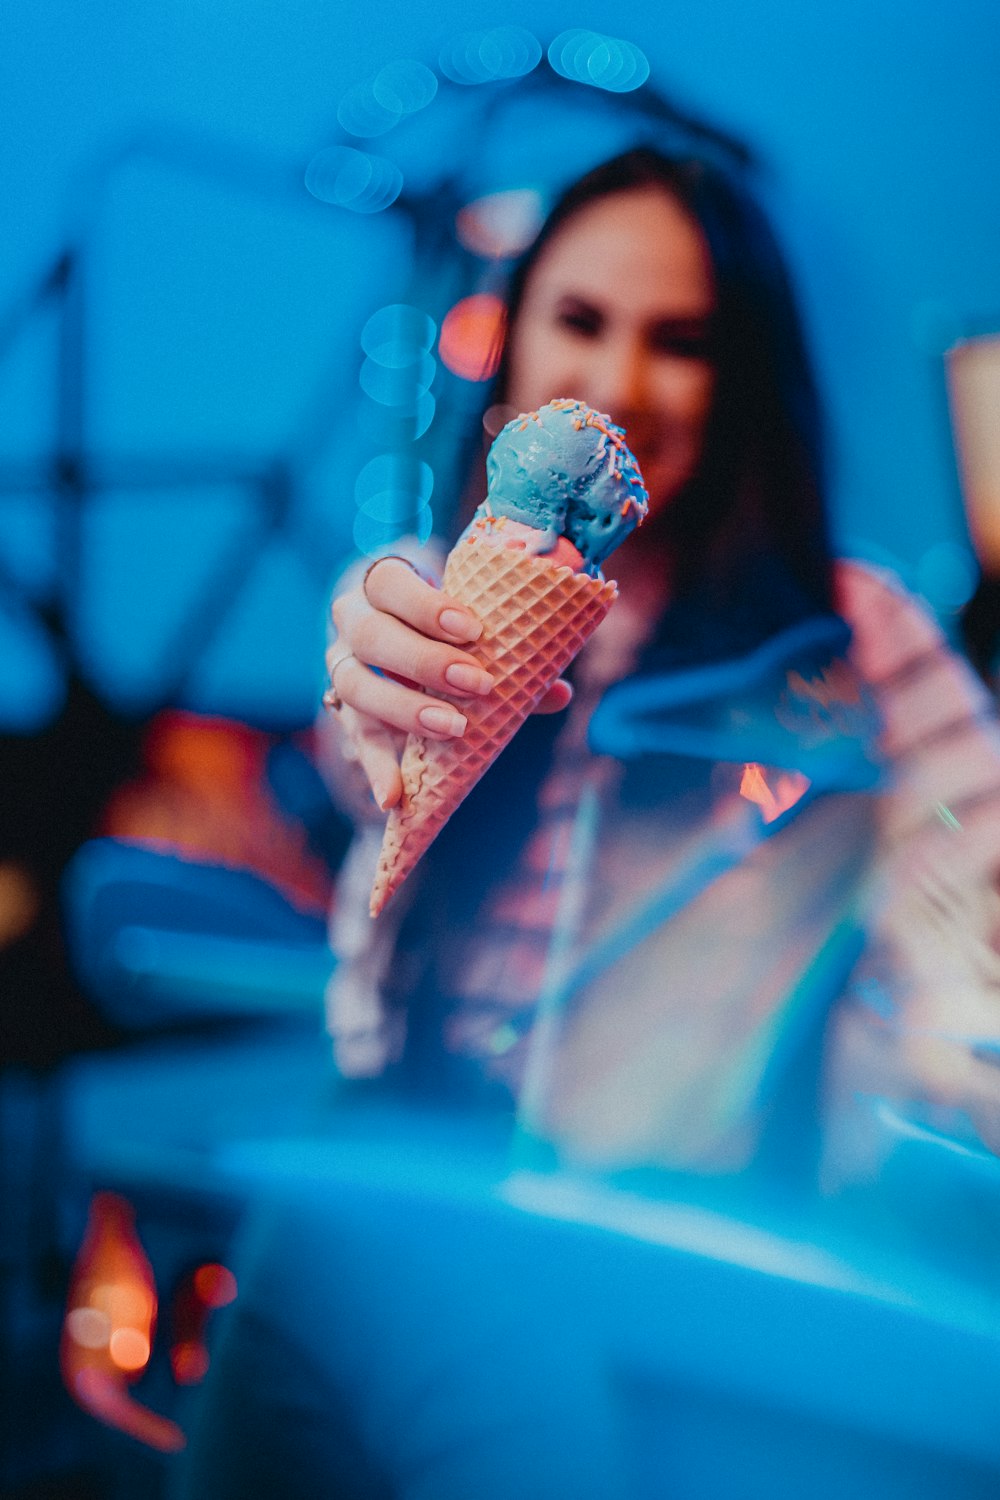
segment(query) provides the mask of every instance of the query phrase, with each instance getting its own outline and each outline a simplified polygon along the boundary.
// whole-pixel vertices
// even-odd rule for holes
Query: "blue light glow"
[[[6,600],[0,612],[0,718],[5,732],[28,734],[40,731],[58,712],[65,695],[62,664],[58,659],[51,643],[31,617],[7,605]]]
[[[504,79],[511,79],[525,76],[537,66],[542,56],[541,46],[531,32],[517,27],[500,27],[488,30],[465,33],[455,38],[442,49],[439,60],[441,72],[452,81],[464,85],[473,85]]]
[[[387,208],[398,198],[403,186],[402,173],[394,163],[383,157],[364,152],[351,147],[338,145],[320,151],[310,162],[305,175],[305,184],[309,192],[321,201],[359,213],[374,214]]]
[[[407,412],[415,412],[418,400],[431,387],[436,371],[436,361],[428,353],[422,353],[411,363],[402,367],[388,367],[369,356],[363,363],[359,377],[362,388],[371,399],[388,407],[405,408]]]
[[[371,94],[378,105],[398,117],[415,113],[429,105],[437,93],[438,81],[432,70],[415,59],[400,59],[383,66],[371,85]]]
[[[420,510],[401,516],[398,521],[380,522],[362,512],[358,513],[354,524],[353,535],[354,544],[362,554],[370,554],[391,545],[404,535],[413,536],[422,546],[429,540],[433,527],[433,518],[430,506],[424,506]]]
[[[361,347],[377,364],[390,368],[400,368],[415,363],[421,354],[428,352],[433,346],[437,331],[435,322],[422,309],[398,302],[381,308],[368,319],[361,333]]]
[[[415,441],[425,434],[429,428],[434,418],[436,407],[436,401],[431,392],[427,390],[420,393],[416,401],[414,410],[409,415],[412,422],[411,440]]]
[[[482,38],[479,48],[479,59],[492,78],[514,78],[524,76],[537,66],[542,56],[542,48],[536,37],[525,29],[514,27],[502,27],[488,31]]]
[[[579,28],[574,28],[558,35],[549,48],[548,57],[553,70],[570,80],[587,84],[615,93],[623,93],[637,89],[649,78],[650,68],[645,54],[632,43]]]
[[[372,138],[385,133],[397,123],[403,112],[401,105],[389,102],[392,98],[392,92],[383,88],[381,96],[376,95],[373,84],[359,84],[345,94],[337,108],[337,121],[348,134],[363,138]]]
[[[598,34],[581,28],[574,28],[557,36],[551,44],[548,53],[549,60],[556,72],[575,81],[579,81],[586,76],[586,58],[589,53],[599,42]]]
[[[346,205],[356,212],[367,213],[377,213],[387,208],[398,198],[403,186],[402,173],[394,163],[381,156],[371,156],[373,170],[372,178],[367,190],[354,201]]]
[[[397,523],[428,505],[433,489],[433,472],[427,464],[404,453],[384,453],[370,460],[360,472],[355,484],[355,499],[360,511],[374,521]]]
[[[927,549],[917,564],[915,581],[920,591],[936,611],[953,614],[967,604],[975,589],[978,575],[977,564],[969,547],[954,541],[942,541]]]
[[[415,536],[423,544],[431,534],[433,521],[429,503],[434,483],[433,472],[427,464],[406,453],[390,452],[381,454],[368,462],[358,476],[355,486],[355,498],[358,508],[353,530],[355,544],[362,553],[369,553],[391,544],[403,535]]]
[[[372,158],[366,153],[345,146],[335,146],[321,151],[310,162],[305,173],[305,184],[309,192],[320,201],[346,207],[367,190],[372,176]]]

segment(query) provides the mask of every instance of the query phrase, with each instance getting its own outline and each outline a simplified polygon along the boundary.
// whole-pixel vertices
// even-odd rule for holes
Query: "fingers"
[[[335,669],[336,692],[343,705],[353,708],[358,714],[379,721],[382,726],[439,740],[445,740],[461,736],[465,731],[468,718],[452,703],[436,699],[421,691],[375,673],[354,655],[340,658]]]
[[[412,596],[406,606],[416,618],[416,624],[402,618],[403,602],[396,600],[393,612],[376,608],[358,589],[342,596],[334,602],[334,620],[337,630],[337,656],[349,652],[365,664],[404,679],[433,693],[451,696],[484,696],[494,687],[493,678],[473,655],[441,640],[439,617],[449,618],[453,612],[450,605],[439,611],[436,606],[442,595],[411,574],[413,583],[428,595],[435,609],[429,612],[426,598],[414,604]],[[385,565],[372,575],[372,581],[389,568]],[[436,636],[425,633],[428,627],[440,633]],[[473,617],[465,610],[462,617],[468,622]],[[481,631],[478,621],[474,623],[477,634]],[[338,675],[338,690],[343,694]]]
[[[559,712],[567,707],[573,696],[573,689],[570,683],[560,677],[550,688],[536,707],[535,712],[543,714],[549,714]]]
[[[398,631],[360,621],[361,650],[356,652],[369,664],[410,679],[434,692],[456,695],[485,695],[493,685],[493,680],[470,655],[415,642],[407,627],[435,640],[461,643],[477,641],[482,632],[482,624],[467,608],[440,590],[426,583],[403,559],[391,557],[383,559],[369,569],[365,583],[365,598],[374,610],[393,617],[404,627]],[[571,685],[561,678],[550,688],[535,711],[548,714],[564,710],[574,695]],[[364,649],[370,638],[372,651]]]
[[[391,672],[434,693],[485,696],[493,687],[494,679],[472,655],[428,637],[391,615],[370,609],[356,614],[350,624],[348,637],[354,654],[367,665]]]
[[[471,611],[442,591],[427,583],[402,559],[391,557],[380,560],[369,569],[363,591],[368,602],[375,609],[395,616],[424,635],[435,639],[458,644],[470,643],[478,639],[482,632],[482,624]]]
[[[343,755],[359,763],[383,812],[396,805],[402,796],[400,735],[411,733],[444,742],[464,735],[468,721],[460,700],[489,694],[495,679],[461,644],[474,642],[482,632],[482,624],[461,603],[427,583],[400,558],[385,558],[370,568],[362,586],[346,591],[334,601],[333,614],[338,636],[326,655],[332,686],[324,701],[341,713]],[[570,685],[561,679],[551,687],[538,706],[538,712],[553,713],[565,708],[573,694]]]
[[[399,802],[403,787],[400,765],[401,741],[382,725],[345,707],[343,714],[345,734],[352,757],[358,761],[371,787],[375,802],[382,812],[387,812]]]

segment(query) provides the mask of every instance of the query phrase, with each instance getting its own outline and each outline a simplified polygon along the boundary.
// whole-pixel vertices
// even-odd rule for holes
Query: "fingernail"
[[[464,611],[446,607],[439,615],[439,624],[441,629],[457,641],[470,641],[478,639],[482,632],[482,624],[471,615]]]
[[[461,663],[454,663],[447,668],[444,675],[447,683],[458,691],[484,695],[488,693],[494,685],[494,680],[489,673],[475,666]]]
[[[458,737],[464,733],[467,723],[466,717],[452,710],[443,707],[429,706],[421,711],[418,716],[420,724],[429,731],[452,737]]]

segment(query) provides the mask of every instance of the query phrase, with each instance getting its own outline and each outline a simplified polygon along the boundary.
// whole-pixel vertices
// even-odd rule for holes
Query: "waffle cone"
[[[400,803],[389,814],[371,898],[371,914],[376,917],[448,820],[604,618],[616,596],[616,585],[520,551],[475,541],[459,541],[448,558],[442,585],[446,592],[469,607],[483,623],[482,637],[466,649],[495,677],[495,687],[485,699],[463,699],[458,706],[469,722],[463,738],[441,742],[409,734],[402,759],[403,794]]]

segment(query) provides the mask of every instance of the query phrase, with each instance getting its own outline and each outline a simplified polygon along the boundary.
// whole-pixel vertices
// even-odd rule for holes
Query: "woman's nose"
[[[595,348],[590,367],[590,392],[586,398],[591,405],[608,413],[620,423],[626,415],[640,408],[646,393],[647,373],[644,352],[638,341],[625,337],[605,342]]]

